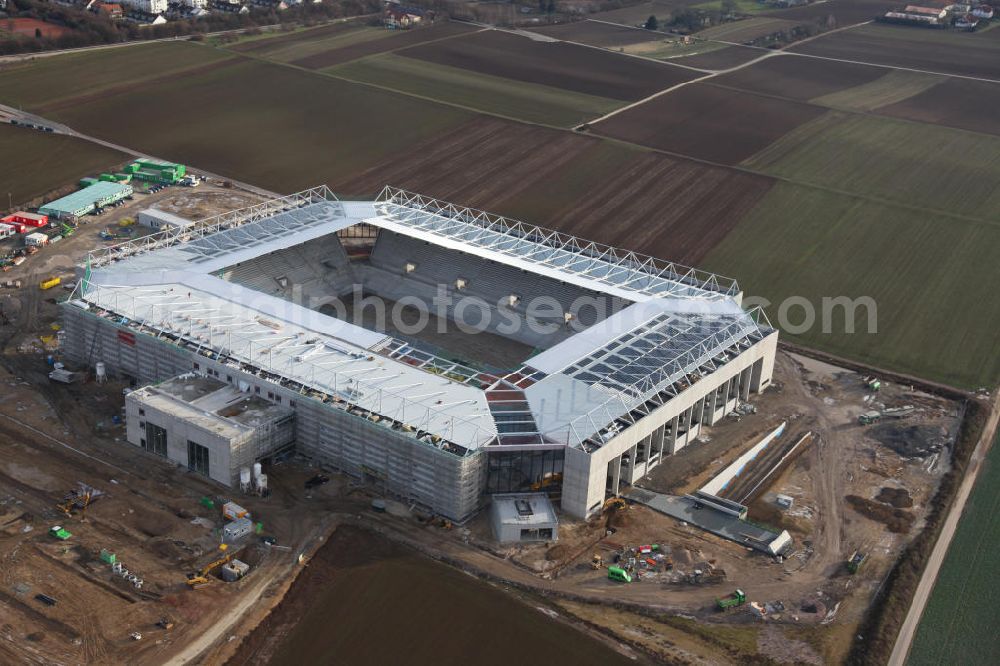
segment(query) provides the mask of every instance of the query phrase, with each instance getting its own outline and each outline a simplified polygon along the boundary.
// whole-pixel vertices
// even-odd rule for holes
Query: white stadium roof
[[[71,297],[75,305],[90,308],[158,336],[171,336],[237,365],[252,366],[431,435],[470,451],[486,446],[598,446],[651,401],[668,399],[674,385],[771,333],[761,314],[742,311],[737,283],[689,268],[391,188],[373,202],[340,202],[323,186],[90,253],[88,274]],[[404,342],[217,277],[223,268],[334,233],[356,224],[366,224],[630,301],[629,307],[525,361],[524,366],[503,377],[491,376],[411,348]]]

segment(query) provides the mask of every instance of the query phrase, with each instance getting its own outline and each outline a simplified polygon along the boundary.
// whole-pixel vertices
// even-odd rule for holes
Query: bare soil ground
[[[692,265],[701,259],[771,189],[771,179],[650,153],[612,148],[613,161],[604,159],[605,146],[594,138],[490,119],[477,119],[450,133],[439,136],[343,182],[334,184],[335,191],[354,196],[374,196],[385,183],[502,214],[513,209],[515,217],[521,206],[547,211],[543,218],[527,220],[583,237]]]
[[[596,133],[638,144],[723,164],[737,164],[753,155],[797,127],[821,115],[825,111],[812,106],[696,83],[623,112],[592,126]]]
[[[563,42],[536,41],[519,35],[496,31],[487,31],[406,49],[398,52],[402,55],[497,76],[622,100],[637,100],[681,82],[695,78],[697,72],[666,64],[657,63]]]
[[[712,70],[722,70],[737,66],[766,54],[759,49],[740,46],[727,46],[705,52],[671,59],[673,63]]]
[[[805,101],[874,81],[887,73],[884,68],[787,56],[775,56],[737,71],[716,77],[713,83],[739,89]]]
[[[341,47],[292,61],[292,64],[310,69],[322,69],[361,58],[404,48],[439,39],[473,32],[478,29],[472,25],[448,21],[440,21],[431,26],[401,32],[383,39],[361,42]]]
[[[995,109],[1000,108],[1000,85],[984,82],[955,79],[949,79],[923,92],[900,102],[879,108],[878,112],[884,115],[979,132],[1000,134],[1000,124],[997,120]]]

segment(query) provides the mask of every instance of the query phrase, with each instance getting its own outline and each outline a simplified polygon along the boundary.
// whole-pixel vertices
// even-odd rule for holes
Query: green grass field
[[[520,120],[564,127],[571,127],[590,119],[598,117],[624,104],[620,101],[478,73],[458,68],[389,54],[364,59],[324,70],[336,76],[362,82],[370,83]]]
[[[1000,634],[996,630],[996,616],[991,607],[991,600],[1000,595],[1000,559],[995,555],[996,544],[1000,537],[1000,436],[989,453],[967,504],[917,631],[907,662],[908,666],[947,666],[953,664],[995,664],[1000,651]]]
[[[166,42],[108,49],[43,58],[4,67],[0,72],[0,100],[7,104],[28,109],[83,96],[96,96],[104,91],[146,81],[152,78],[172,75],[186,70],[210,66],[233,56],[227,53],[190,44]]]
[[[970,388],[1000,382],[1000,356],[997,352],[996,331],[1000,329],[1000,301],[995,296],[995,286],[1000,283],[1000,262],[996,262],[996,248],[1000,246],[1000,225],[993,221],[974,222],[900,207],[780,182],[706,258],[704,268],[737,278],[750,294],[763,296],[775,304],[766,311],[776,325],[778,303],[791,296],[805,297],[814,307],[818,322],[807,334],[783,337],[877,365]],[[872,297],[877,305],[877,334],[866,334],[866,310],[858,310],[855,334],[845,333],[842,310],[832,318],[831,334],[821,332],[822,297]],[[795,324],[802,321],[801,308],[793,308],[789,317]]]
[[[921,208],[994,220],[1000,213],[1000,189],[995,185],[1000,177],[1000,137],[905,121],[832,111],[798,128],[745,162],[744,166],[772,175]]]
[[[127,156],[116,151],[74,138],[0,124],[0,155],[5,156],[0,162],[0,207],[7,208],[9,192],[13,206],[18,207],[52,190],[75,184],[78,179],[87,175],[94,175],[125,161]]]
[[[868,112],[897,103],[921,93],[946,80],[944,77],[903,70],[891,70],[886,74],[871,82],[815,98],[810,102],[833,108]]]
[[[49,115],[81,131],[169,159],[179,161],[284,193],[344,178],[384,160],[396,152],[470,119],[474,115],[451,107],[258,60],[238,58],[224,68],[207,69],[150,83],[138,81],[111,94],[88,95],[93,80],[105,80],[101,62],[114,63],[124,50],[114,49],[91,55],[92,68],[83,73],[71,67],[62,77],[57,76],[60,58],[50,58],[37,62],[46,72],[32,91],[40,106],[50,90],[62,94],[75,87],[78,97],[54,110]],[[193,52],[212,59],[218,52],[210,47],[181,43],[128,48],[144,58],[143,49],[150,48],[161,54],[166,47],[184,59]],[[7,103],[18,97],[30,75],[28,67],[13,82],[0,75],[0,101]],[[151,66],[146,72],[151,79],[159,76],[160,70]]]

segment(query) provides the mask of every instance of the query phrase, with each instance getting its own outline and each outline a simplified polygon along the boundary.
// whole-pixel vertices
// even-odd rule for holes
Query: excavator
[[[225,564],[231,560],[233,556],[232,554],[227,554],[222,557],[208,564],[197,573],[189,574],[186,582],[191,589],[197,589],[209,584],[211,580],[208,575],[216,568]]]
[[[71,491],[59,502],[55,505],[68,517],[72,517],[74,509],[84,514],[89,505],[105,494],[103,492],[84,483],[78,481],[78,488]]]
[[[563,473],[549,473],[540,480],[535,482],[530,485],[531,490],[535,492],[548,488],[549,486],[561,484],[563,477]]]

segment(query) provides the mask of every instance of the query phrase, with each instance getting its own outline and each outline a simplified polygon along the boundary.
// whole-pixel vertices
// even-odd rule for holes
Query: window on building
[[[188,469],[205,476],[209,476],[209,452],[208,448],[189,440],[188,441]]]
[[[260,395],[261,391],[259,386],[258,386],[256,387],[255,388],[255,393],[258,395]]]
[[[138,412],[140,416],[145,416],[145,414],[144,409],[140,408]]]
[[[143,448],[152,453],[165,457],[167,456],[167,431],[163,428],[152,423],[146,421],[145,426],[146,437],[143,441]]]
[[[196,362],[193,365],[193,366],[195,370],[199,370],[200,368],[200,364]]]

